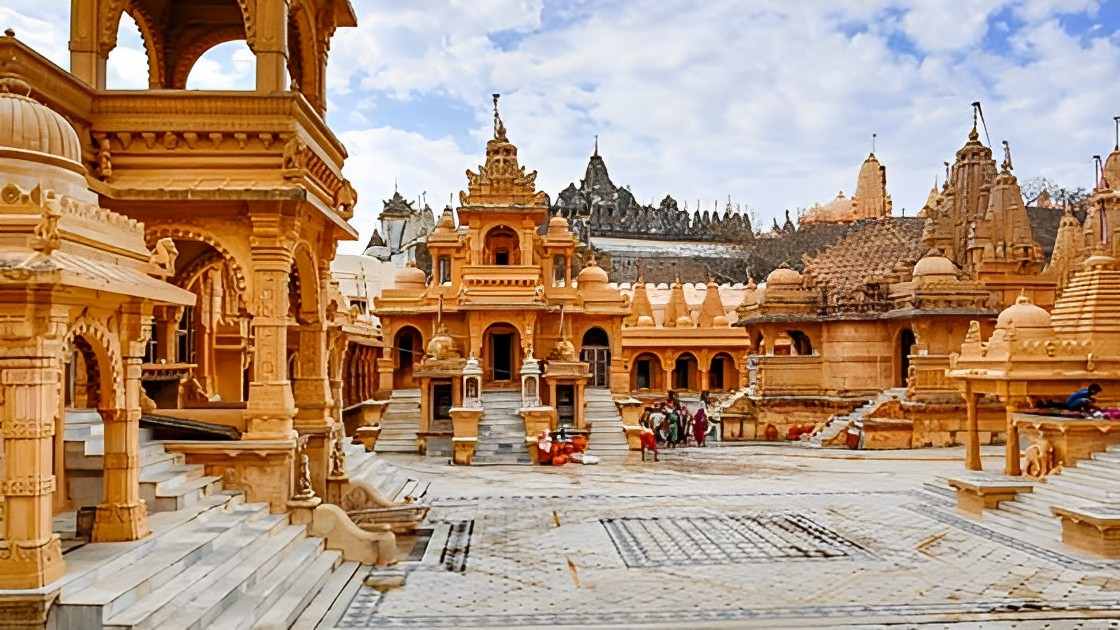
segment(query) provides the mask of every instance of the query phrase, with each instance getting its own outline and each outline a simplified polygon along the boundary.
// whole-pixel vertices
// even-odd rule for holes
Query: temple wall
[[[893,386],[894,354],[890,325],[880,321],[829,322],[823,328],[821,354],[824,359],[824,369],[822,376],[824,389],[830,392],[860,392],[879,391]]]
[[[965,406],[963,400],[958,404],[917,403],[893,401],[884,404],[870,414],[864,422],[864,449],[898,449],[959,446],[965,444],[967,427]],[[978,409],[980,444],[1001,444],[1006,438],[1006,412],[1001,404],[981,404]]]

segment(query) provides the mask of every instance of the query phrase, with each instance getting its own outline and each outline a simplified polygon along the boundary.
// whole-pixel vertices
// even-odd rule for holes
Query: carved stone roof
[[[887,217],[882,219],[866,222],[839,241],[808,261],[805,266],[806,275],[816,287],[823,289],[831,301],[843,302],[851,299],[864,284],[887,277],[903,262],[910,268],[926,253],[920,241],[924,220],[916,217]]]
[[[81,165],[81,148],[76,131],[64,117],[29,97],[30,87],[22,80],[10,77],[0,78],[0,120],[11,122],[0,126],[0,146],[10,148],[47,154]]]

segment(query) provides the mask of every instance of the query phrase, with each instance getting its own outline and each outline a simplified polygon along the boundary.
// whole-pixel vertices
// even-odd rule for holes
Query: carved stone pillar
[[[982,471],[982,463],[980,454],[977,407],[979,397],[973,392],[971,383],[966,382],[964,395],[966,403],[967,422],[966,441],[966,470]]]
[[[256,91],[264,93],[269,93],[287,90],[289,83],[287,70],[289,53],[288,46],[289,4],[288,0],[258,0],[255,4],[255,21],[256,31],[253,48],[256,58]]]
[[[6,339],[5,351],[0,359],[0,432],[3,438],[4,458],[4,474],[0,489],[4,497],[5,516],[0,544],[0,589],[33,589],[40,588],[62,577],[64,569],[59,536],[52,532],[52,505],[56,482],[52,469],[52,456],[56,417],[59,411],[61,364],[60,340],[65,320],[48,323],[47,318],[32,322],[26,317],[27,311],[21,308],[19,314],[25,320],[0,326],[0,335]]]
[[[125,305],[122,317],[121,355],[124,362],[124,383],[116,385],[123,388],[123,408],[101,408],[104,426],[103,487],[103,498],[97,509],[92,537],[92,542],[111,542],[136,540],[149,534],[146,506],[139,493],[139,433],[142,362],[147,339],[144,333],[149,329],[149,318],[143,314],[139,305]],[[107,403],[103,396],[102,405]]]
[[[102,0],[71,0],[71,28],[69,45],[71,73],[86,84],[98,89],[106,89],[107,61],[109,50],[102,47],[99,40],[105,30],[100,26],[104,12],[101,5],[107,4]],[[111,32],[115,40],[117,30],[114,25]]]
[[[291,253],[278,242],[279,217],[274,215],[253,217],[254,232],[252,253],[254,270],[255,310],[251,324],[255,341],[254,346],[253,371],[247,405],[248,430],[242,439],[289,439],[295,436],[292,418],[297,412],[287,372],[287,314],[289,306],[288,285],[291,266]]]
[[[293,393],[297,410],[293,425],[299,435],[308,437],[307,450],[310,461],[313,488],[321,496],[327,496],[325,484],[330,464],[331,448],[331,437],[334,420],[332,413],[333,404],[327,372],[327,341],[326,326],[321,323],[301,325],[299,332],[299,374],[293,378]]]

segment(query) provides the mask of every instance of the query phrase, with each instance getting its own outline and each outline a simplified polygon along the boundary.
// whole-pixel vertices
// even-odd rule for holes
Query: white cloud
[[[729,195],[758,209],[764,223],[784,210],[831,199],[841,188],[850,194],[874,132],[896,208],[919,208],[933,179],[964,140],[970,121],[969,102],[982,100],[994,143],[1010,140],[1020,177],[1044,174],[1070,185],[1089,185],[1088,156],[1112,147],[1111,117],[1120,98],[1120,42],[1115,24],[1081,33],[1068,33],[1068,13],[1098,14],[1096,0],[877,0],[797,3],[785,1],[600,0],[543,4],[540,0],[450,1],[442,4],[355,0],[360,27],[339,30],[332,41],[328,82],[332,119],[352,155],[346,168],[363,199],[357,223],[366,238],[397,175],[402,193],[413,198],[426,189],[434,207],[463,187],[463,170],[480,162],[489,127],[489,93],[503,92],[503,114],[526,167],[540,170],[540,187],[553,195],[582,174],[596,132],[613,177],[644,202],[670,193],[694,207],[699,197],[707,207]],[[464,144],[445,136],[458,121],[429,125],[410,119],[409,103],[447,102],[468,109]],[[227,88],[253,65],[226,56],[196,70],[212,76],[208,87]],[[63,21],[39,45],[58,51],[67,30]],[[16,16],[38,15],[31,0],[12,0]],[[988,48],[992,41],[1007,42],[1006,50]],[[436,128],[425,135],[400,130]],[[396,98],[392,108],[374,106]]]

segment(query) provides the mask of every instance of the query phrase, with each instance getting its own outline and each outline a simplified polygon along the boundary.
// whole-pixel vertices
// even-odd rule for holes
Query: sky
[[[1009,141],[1019,180],[1042,176],[1069,188],[1093,186],[1092,155],[1110,152],[1114,142],[1113,117],[1120,112],[1120,0],[883,0],[837,1],[739,0],[352,0],[360,26],[338,31],[331,45],[328,72],[328,121],[349,150],[345,173],[360,193],[355,222],[365,243],[385,200],[397,189],[408,198],[424,197],[437,212],[466,184],[464,170],[480,163],[491,128],[491,93],[502,93],[501,113],[524,166],[539,171],[538,186],[552,196],[582,176],[596,136],[614,182],[646,204],[670,194],[693,210],[732,202],[751,208],[764,228],[785,212],[853,193],[857,172],[876,134],[876,154],[885,165],[895,214],[916,212],[971,128],[970,102],[981,100],[992,144]],[[65,69],[70,0],[6,0],[0,8],[0,27],[16,29],[17,35]],[[243,42],[229,42],[208,51],[190,75],[189,89],[245,89],[253,85],[253,59]],[[109,63],[109,88],[146,87],[146,63],[136,25],[125,19]],[[340,252],[361,251],[360,243],[349,243]]]

